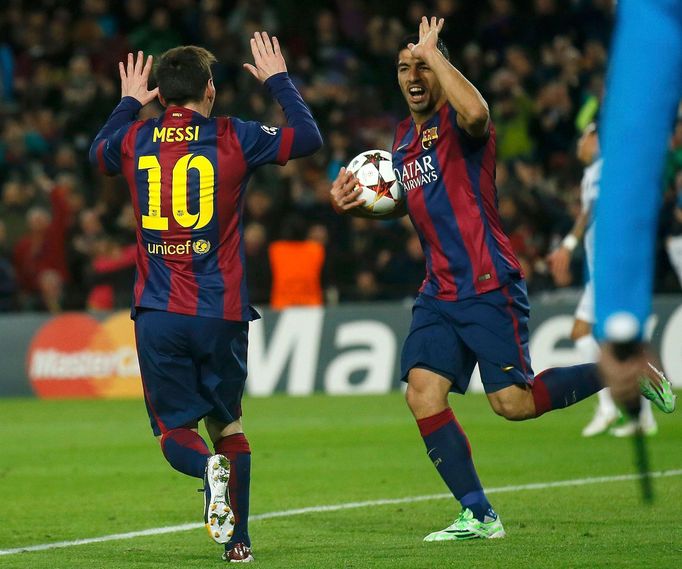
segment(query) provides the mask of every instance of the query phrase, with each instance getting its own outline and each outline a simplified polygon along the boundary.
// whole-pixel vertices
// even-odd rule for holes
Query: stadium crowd
[[[407,219],[381,222],[335,215],[328,200],[330,181],[354,155],[369,148],[391,148],[393,126],[407,114],[395,77],[396,46],[406,33],[416,31],[418,19],[425,13],[447,18],[443,35],[456,65],[488,100],[497,133],[499,207],[504,226],[523,265],[531,294],[583,283],[581,255],[574,256],[572,282],[553,283],[545,258],[570,229],[579,210],[581,167],[575,157],[575,141],[584,126],[598,118],[612,19],[612,0],[490,0],[478,2],[447,0],[400,2],[248,0],[4,0],[0,19],[0,310],[110,309],[128,307],[134,266],[135,225],[129,195],[122,178],[104,178],[87,165],[89,143],[120,96],[117,63],[132,49],[155,55],[179,44],[198,44],[210,49],[220,60],[213,70],[218,93],[214,111],[281,126],[285,117],[241,65],[249,60],[248,37],[262,28],[278,35],[287,55],[289,72],[318,121],[325,140],[324,149],[310,159],[294,161],[283,168],[264,168],[253,177],[246,197],[244,232],[250,293],[254,304],[269,304],[272,276],[269,246],[278,241],[314,241],[325,250],[321,279],[326,302],[402,299],[414,296],[425,273],[420,243]],[[658,292],[679,291],[680,284],[665,248],[682,240],[682,119],[671,141],[665,182],[663,192],[655,288]],[[144,117],[162,112],[158,104],[143,108]]]

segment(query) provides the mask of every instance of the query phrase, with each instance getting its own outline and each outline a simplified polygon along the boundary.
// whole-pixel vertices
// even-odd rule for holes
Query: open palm
[[[423,16],[419,25],[419,41],[416,45],[411,43],[407,46],[411,51],[414,57],[423,59],[426,52],[437,49],[438,35],[442,29],[444,24],[444,19],[433,17],[429,20],[426,16]]]
[[[249,71],[254,77],[263,82],[273,75],[287,71],[286,64],[280,49],[279,41],[274,35],[271,40],[266,32],[255,32],[253,37],[250,41],[250,45],[255,65],[246,63],[242,66]]]
[[[153,60],[152,55],[148,56],[145,63],[142,51],[138,51],[136,59],[131,52],[128,55],[126,66],[123,62],[119,62],[119,70],[121,81],[121,94],[122,98],[128,96],[135,98],[144,106],[158,96],[158,88],[151,90],[148,89],[148,80],[151,72]]]

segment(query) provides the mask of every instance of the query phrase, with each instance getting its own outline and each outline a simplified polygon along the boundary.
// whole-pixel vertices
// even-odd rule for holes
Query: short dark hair
[[[196,46],[180,46],[169,50],[161,55],[155,69],[154,74],[161,96],[167,104],[183,105],[191,101],[196,102],[202,101],[207,83],[212,77],[211,67],[217,60],[213,54],[204,48]]]
[[[419,34],[415,33],[407,35],[403,38],[399,44],[396,56],[396,64],[398,60],[400,52],[405,49],[407,49],[409,44],[414,44],[416,45],[419,41]],[[443,55],[450,62],[450,56],[449,51],[442,38],[439,37],[437,43],[437,48]]]

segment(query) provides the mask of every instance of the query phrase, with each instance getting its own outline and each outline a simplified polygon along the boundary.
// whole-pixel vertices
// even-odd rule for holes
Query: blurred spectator
[[[325,249],[321,243],[306,236],[305,222],[298,216],[291,216],[287,220],[282,233],[282,238],[272,243],[269,248],[269,254],[272,277],[271,307],[278,310],[292,306],[318,306],[323,304],[322,274],[325,257]]]
[[[251,222],[244,228],[244,241],[245,257],[247,269],[247,285],[251,302],[258,305],[268,304],[270,299],[271,282],[272,278],[267,245],[267,233],[263,224],[256,222]]]
[[[29,307],[35,309],[46,309],[52,312],[60,310],[63,285],[68,279],[65,250],[66,234],[70,219],[70,212],[64,188],[51,185],[48,179],[43,182],[51,200],[51,212],[40,206],[34,206],[26,213],[27,230],[14,246],[13,259],[18,281],[20,285],[24,303]]]
[[[171,27],[171,18],[167,9],[161,6],[157,6],[153,10],[149,19],[131,31],[128,38],[133,49],[142,51],[146,54],[157,56],[168,50],[182,43],[182,37]]]
[[[405,246],[398,248],[395,252],[383,251],[378,260],[378,270],[379,282],[389,298],[402,299],[414,297],[425,277],[425,259],[419,239],[415,231],[410,231],[410,235],[406,240]]]
[[[87,279],[90,285],[90,291],[87,298],[87,309],[96,310],[106,311],[129,302],[134,278],[136,244],[124,245],[116,239],[108,236],[102,236],[94,244],[94,254],[88,272]]]
[[[16,300],[16,295],[18,291],[18,286],[16,281],[14,269],[12,265],[11,258],[7,244],[7,235],[5,223],[0,219],[0,312],[5,312],[17,309]]]

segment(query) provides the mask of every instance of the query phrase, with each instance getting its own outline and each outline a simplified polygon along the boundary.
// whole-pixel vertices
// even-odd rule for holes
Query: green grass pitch
[[[462,543],[422,543],[423,535],[450,524],[457,511],[453,499],[440,499],[253,520],[251,530],[257,567],[278,568],[523,568],[667,568],[682,567],[682,475],[655,480],[656,501],[652,507],[641,504],[637,483],[631,480],[543,489],[502,492],[490,496],[507,529],[507,539]],[[201,521],[202,503],[198,482],[173,471],[165,462],[149,429],[143,405],[140,401],[74,401],[0,400],[0,550]],[[246,429],[253,449],[252,515],[316,506],[440,494],[447,491],[426,456],[415,425],[399,393],[382,396],[247,399],[244,404]],[[455,412],[469,436],[483,484],[488,488],[634,473],[631,442],[606,436],[585,440],[579,435],[593,408],[592,401],[525,423],[508,423],[493,414],[482,394],[454,398]],[[209,568],[222,566],[221,550],[202,529],[11,555],[0,555],[0,568],[25,569]],[[661,432],[649,441],[653,471],[682,469],[682,414],[656,414]]]

